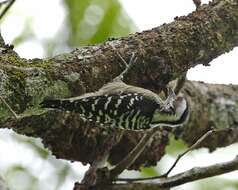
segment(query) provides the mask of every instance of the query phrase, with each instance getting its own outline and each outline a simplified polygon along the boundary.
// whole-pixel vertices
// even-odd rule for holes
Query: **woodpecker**
[[[133,62],[133,56],[125,70],[117,77],[113,81],[108,83],[97,91],[92,93],[87,93],[80,96],[64,99],[46,99],[40,104],[42,108],[50,108],[79,113],[82,118],[104,125],[131,130],[142,130],[163,125],[168,126],[177,126],[183,124],[186,120],[188,113],[188,104],[184,97],[177,97],[170,88],[168,98],[164,101],[155,93],[147,89],[130,85],[123,82],[123,78],[131,66]]]

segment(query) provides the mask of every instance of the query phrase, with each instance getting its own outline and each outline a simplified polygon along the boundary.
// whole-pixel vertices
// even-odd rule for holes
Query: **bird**
[[[45,98],[40,104],[41,108],[56,109],[78,113],[80,117],[93,122],[98,123],[102,126],[118,127],[118,128],[130,130],[144,130],[160,126],[166,126],[175,127],[181,125],[186,121],[189,109],[188,108],[188,104],[185,98],[180,96],[176,96],[170,87],[168,91],[168,97],[164,102],[159,95],[147,89],[127,84],[123,80],[124,76],[136,61],[133,54],[128,65],[127,63],[125,68],[121,74],[95,92],[87,93],[80,96],[62,99],[57,99]],[[126,61],[120,56],[124,63]]]
[[[128,64],[126,62],[119,53],[118,55],[126,66],[126,67],[121,74],[95,92],[86,93],[77,97],[53,99],[49,98],[44,99],[40,104],[41,108],[53,109],[57,109],[62,111],[79,113],[79,117],[99,124],[104,127],[117,128],[124,129],[119,132],[121,138],[125,130],[142,130],[146,132],[135,147],[128,154],[124,159],[109,170],[110,178],[115,179],[125,168],[129,168],[142,152],[156,133],[161,127],[170,129],[174,127],[183,125],[187,121],[189,114],[189,105],[187,101],[184,97],[175,94],[172,88],[168,88],[168,97],[164,100],[161,99],[159,95],[148,89],[143,88],[127,84],[124,81],[124,77],[132,67],[132,65],[136,62],[137,58],[134,59],[134,52]],[[110,146],[100,157],[94,160],[83,180],[83,183],[90,184],[96,184],[97,178],[97,170],[105,165],[111,149],[117,142],[113,142]],[[117,141],[119,142],[120,138]]]

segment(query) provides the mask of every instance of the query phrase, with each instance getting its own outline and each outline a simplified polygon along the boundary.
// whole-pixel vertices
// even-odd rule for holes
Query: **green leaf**
[[[186,144],[180,139],[176,140],[173,135],[172,137],[171,135],[170,139],[169,144],[166,148],[166,154],[168,154],[172,155],[177,156],[178,153],[182,153],[184,151],[188,148]]]
[[[143,177],[147,177],[158,176],[159,174],[156,169],[156,167],[152,167],[148,168],[142,168],[141,172],[141,176]]]
[[[102,42],[106,40],[110,37],[118,37],[125,36],[132,32],[136,30],[135,26],[123,9],[118,0],[89,0],[85,1],[73,0],[65,0],[65,3],[68,8],[68,17],[67,17],[70,30],[69,43],[70,46],[88,45]]]

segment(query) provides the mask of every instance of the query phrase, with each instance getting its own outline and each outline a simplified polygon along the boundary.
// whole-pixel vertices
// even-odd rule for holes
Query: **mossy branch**
[[[0,128],[10,128],[21,134],[42,138],[44,145],[50,149],[54,155],[60,158],[90,163],[94,160],[95,156],[100,155],[100,147],[103,146],[103,141],[110,131],[96,127],[92,124],[83,122],[77,114],[68,114],[56,111],[42,110],[38,106],[45,96],[61,97],[77,96],[87,92],[96,90],[116,76],[121,72],[120,61],[114,49],[118,51],[125,60],[129,60],[133,52],[137,57],[137,63],[134,70],[128,74],[126,81],[131,84],[151,89],[158,93],[172,80],[186,72],[190,68],[199,64],[208,65],[211,60],[231,50],[238,45],[238,4],[237,0],[215,0],[207,5],[203,5],[196,11],[186,16],[175,18],[175,21],[144,32],[133,34],[127,37],[106,42],[102,44],[77,49],[69,53],[56,56],[52,58],[27,60],[19,57],[14,51],[9,50],[0,56],[0,94],[20,117],[19,119],[14,119],[6,107],[0,105]],[[218,147],[227,145],[237,141],[238,90],[238,86],[212,85],[195,82],[186,82],[183,92],[190,101],[191,109],[191,117],[187,125],[175,134],[184,139],[188,144],[192,144],[204,133],[212,128],[221,128],[228,127],[233,128],[232,133],[222,133],[213,137],[202,145],[212,150]],[[155,165],[165,153],[165,148],[168,143],[168,132],[165,131],[154,136],[154,140],[151,144],[135,162],[130,168],[138,169],[142,164]],[[144,132],[127,131],[119,144],[113,148],[110,154],[110,161],[114,164],[121,160],[138,142]]]

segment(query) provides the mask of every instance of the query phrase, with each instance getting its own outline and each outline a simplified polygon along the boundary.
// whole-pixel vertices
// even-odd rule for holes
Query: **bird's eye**
[[[162,113],[170,115],[174,115],[176,110],[174,110],[176,109],[172,106],[168,107],[164,107],[159,111]]]

